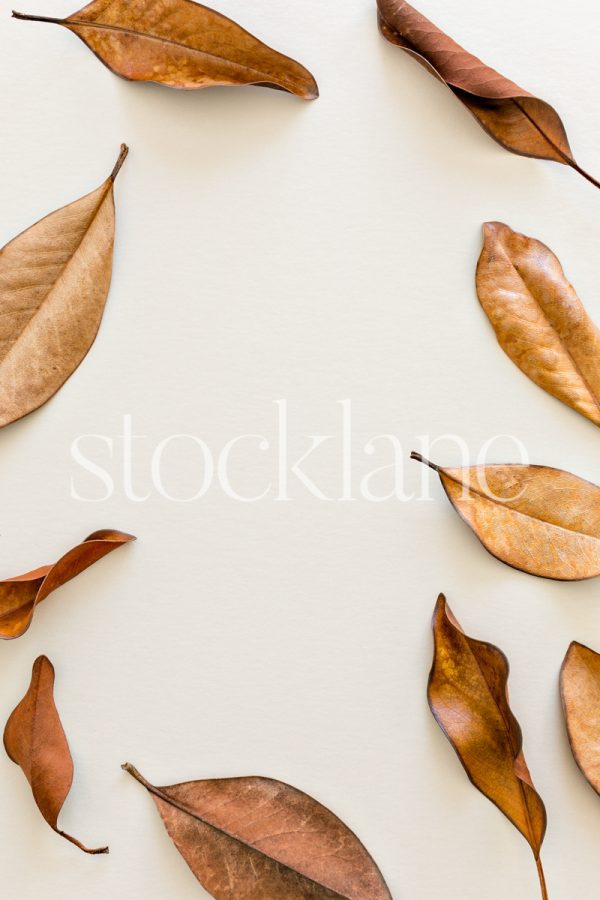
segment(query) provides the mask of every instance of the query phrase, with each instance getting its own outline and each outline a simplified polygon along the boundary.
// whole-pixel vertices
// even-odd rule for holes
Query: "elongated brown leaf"
[[[36,607],[52,592],[79,574],[112,551],[135,539],[132,535],[112,530],[100,530],[90,535],[80,544],[69,551],[55,564],[39,568],[31,572],[0,582],[0,639],[10,639],[20,637],[30,626]]]
[[[560,680],[561,697],[570,745],[575,760],[582,773],[596,792],[600,794],[600,654],[577,642],[572,642],[562,665]]]
[[[307,100],[318,97],[318,88],[312,75],[300,64],[265,45],[234,22],[214,10],[188,0],[94,0],[81,10],[65,19],[59,19],[13,13],[16,18],[55,23],[64,26],[77,35],[111,71],[129,80],[154,82],[174,88],[195,89],[218,85],[255,85],[285,90]]]
[[[484,243],[477,267],[476,283],[479,300],[495,331],[499,344],[516,365],[535,383],[600,426],[600,331],[591,320],[573,288],[566,278],[559,261],[549,248],[537,240],[512,231],[508,226],[498,222],[484,224]]]
[[[36,409],[50,399],[79,365],[94,342],[103,314],[111,278],[114,235],[114,212],[113,183],[128,152],[124,144],[113,172],[97,190],[45,217],[12,240],[0,252],[0,427],[19,419]]]
[[[150,792],[171,838],[198,880],[216,900],[265,900],[269,898],[328,900],[390,900],[390,894],[376,865],[356,836],[331,812],[311,797],[288,785],[268,778],[252,777],[194,781],[158,788],[146,781],[134,767],[128,763],[122,766]]]
[[[512,464],[449,468],[439,467],[413,452],[410,457],[428,465],[437,472],[450,502],[491,554],[511,566],[534,575],[565,581],[582,580],[600,575],[600,487],[562,470],[541,466]]]
[[[34,663],[31,682],[28,691],[9,718],[4,731],[4,745],[9,758],[21,767],[31,787],[35,801],[43,816],[52,829],[85,852],[91,854],[108,853],[108,847],[89,849],[76,839],[58,828],[57,820],[70,789],[73,777],[73,763],[68,744],[54,701],[53,692],[55,677],[54,668],[46,656],[40,656]]]
[[[540,854],[546,828],[546,814],[544,804],[535,789],[523,754],[521,729],[509,705],[507,683],[510,668],[505,655],[494,645],[471,638],[465,634],[451,612],[444,595],[440,593],[433,616],[434,656],[428,686],[428,699],[432,713],[457,754],[472,784],[498,807],[528,841],[537,864],[543,898],[548,900]]]
[[[569,165],[597,187],[600,183],[580,167],[574,159],[563,124],[558,114],[551,105],[531,94],[500,74],[466,51],[424,16],[403,0],[377,0],[379,25],[382,34],[390,42],[402,48],[449,88],[493,139],[508,150],[519,155],[549,160]]]

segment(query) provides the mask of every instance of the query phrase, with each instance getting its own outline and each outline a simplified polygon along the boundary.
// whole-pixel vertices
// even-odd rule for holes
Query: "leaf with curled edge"
[[[113,185],[128,152],[122,144],[120,155],[110,176],[94,191],[43,218],[16,237],[0,250],[0,427],[10,424],[37,409],[52,397],[81,363],[95,340],[103,315],[111,279],[115,220]]]
[[[262,777],[228,778],[187,782],[163,787],[152,786],[130,763],[122,766],[150,792],[170,837],[198,880],[216,900],[261,900],[284,897],[289,900],[391,900],[391,895],[376,864],[357,837],[333,813],[309,796],[285,783]]]
[[[570,746],[575,760],[581,772],[596,792],[600,795],[600,654],[586,646],[577,642],[572,642],[567,652],[561,669],[560,688],[562,704]]]
[[[54,831],[88,854],[108,853],[108,847],[91,849],[57,827],[58,817],[70,790],[73,778],[73,763],[67,740],[55,705],[53,693],[55,677],[54,667],[47,657],[41,655],[33,665],[31,682],[28,691],[9,718],[4,731],[4,745],[9,758],[22,769],[30,785],[36,803],[45,820]]]
[[[16,18],[60,24],[76,34],[112,72],[128,80],[155,82],[169,87],[190,90],[213,86],[254,85],[281,89],[309,101],[318,97],[318,88],[314,78],[302,65],[267,46],[231,20],[214,10],[189,0],[94,0],[81,10],[64,19],[13,13]]]
[[[565,275],[558,259],[550,249],[538,240],[517,233],[503,223],[489,222],[484,225],[484,245],[477,265],[476,282],[479,300],[495,331],[500,346],[516,365],[536,384],[596,424],[600,426],[600,331],[591,319]]]
[[[487,550],[500,561],[527,573],[556,580],[573,581],[600,576],[600,487],[563,470],[543,466],[511,464],[448,468],[437,466],[413,451],[410,457],[429,466],[438,474],[450,502]]]
[[[380,31],[387,40],[403,49],[450,89],[494,140],[508,150],[519,155],[549,160],[568,165],[597,187],[600,183],[579,166],[573,156],[562,120],[551,105],[531,94],[500,74],[464,49],[413,7],[403,0],[377,0]]]
[[[30,626],[36,607],[52,592],[78,575],[103,557],[127,543],[136,540],[134,536],[121,532],[107,529],[95,532],[86,538],[82,543],[68,551],[57,563],[39,568],[23,575],[0,581],[0,639],[14,639],[24,634]]]
[[[523,754],[521,729],[510,707],[507,689],[509,666],[505,655],[494,645],[471,638],[464,633],[449,607],[444,594],[439,594],[433,617],[434,655],[428,686],[428,700],[433,715],[457,754],[472,784],[497,806],[527,840],[535,857],[543,898],[548,899],[540,854],[546,828],[546,813],[544,805],[534,786]]]

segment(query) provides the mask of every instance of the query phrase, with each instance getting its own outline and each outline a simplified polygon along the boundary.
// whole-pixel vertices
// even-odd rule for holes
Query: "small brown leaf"
[[[30,626],[36,607],[52,592],[79,574],[112,551],[135,539],[132,535],[112,530],[100,530],[90,535],[80,544],[66,553],[57,563],[39,568],[31,572],[0,582],[0,639],[11,639],[20,637]]]
[[[57,820],[70,789],[73,777],[73,763],[68,744],[54,701],[53,694],[55,675],[51,662],[44,656],[40,656],[34,663],[31,682],[26,695],[9,717],[4,733],[4,745],[9,758],[21,767],[31,787],[35,801],[43,816],[52,829],[85,852],[91,854],[108,853],[108,847],[90,849],[58,828]]]
[[[261,900],[284,897],[288,900],[336,900],[390,900],[390,893],[377,866],[357,837],[331,812],[311,797],[288,785],[268,778],[250,777],[195,781],[158,788],[147,782],[133,766],[127,763],[122,766],[150,792],[171,838],[198,880],[216,900]]]
[[[66,19],[60,19],[12,13],[16,18],[60,24],[74,32],[112,72],[128,80],[154,82],[170,87],[190,90],[218,85],[254,85],[282,89],[309,101],[318,97],[318,88],[313,76],[300,64],[265,45],[234,22],[214,10],[188,0],[95,0]]]
[[[377,0],[379,26],[382,34],[389,42],[399,46],[447,86],[473,115],[485,131],[498,143],[513,153],[525,156],[551,160],[570,166],[598,188],[600,183],[580,167],[573,157],[563,123],[551,105],[529,93],[482,62],[463,48],[404,0]]]
[[[600,487],[562,470],[543,466],[511,464],[450,468],[439,467],[413,452],[410,457],[430,466],[439,476],[450,502],[488,551],[498,559],[515,568],[531,574],[552,579],[570,581],[586,579],[600,575]]]
[[[575,761],[584,776],[596,792],[600,794],[600,654],[577,642],[572,642],[563,662],[560,678],[561,697],[570,745]]]
[[[600,331],[592,321],[564,274],[559,261],[549,248],[537,240],[512,231],[508,226],[498,222],[484,224],[484,245],[479,259],[476,278],[478,297],[495,331],[499,344],[516,365],[535,383],[595,423],[600,426]]]
[[[546,813],[544,805],[535,789],[523,754],[521,729],[510,708],[507,688],[509,665],[505,655],[494,645],[471,638],[463,632],[448,606],[444,595],[440,593],[433,616],[434,656],[428,686],[428,700],[433,715],[457,754],[472,784],[497,806],[528,841],[537,864],[543,899],[548,900],[540,854],[546,828]]]
[[[115,220],[113,192],[114,181],[127,154],[125,145],[109,178],[95,191],[47,216],[16,237],[0,251],[0,427],[19,419],[38,408],[53,396],[80,364],[94,342],[103,314],[111,278]]]

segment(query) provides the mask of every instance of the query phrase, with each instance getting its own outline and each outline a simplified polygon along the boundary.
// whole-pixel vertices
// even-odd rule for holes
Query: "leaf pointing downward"
[[[108,853],[108,848],[89,849],[74,838],[59,829],[57,823],[58,817],[71,787],[73,776],[73,763],[68,744],[53,698],[54,668],[46,656],[40,656],[34,663],[30,687],[25,696],[10,716],[4,731],[4,745],[9,758],[21,767],[30,784],[35,801],[43,816],[52,829],[85,852],[92,854]]]
[[[577,764],[584,776],[596,792],[600,794],[600,654],[577,642],[572,642],[563,662],[560,679],[561,697],[571,750]]]
[[[546,827],[546,814],[543,802],[535,790],[523,753],[521,729],[509,706],[507,686],[509,670],[508,661],[502,652],[494,645],[471,638],[463,632],[448,606],[445,596],[440,593],[433,616],[434,656],[428,687],[428,699],[432,713],[456,752],[472,784],[498,807],[528,841],[537,863],[543,898],[547,897],[540,855]]]
[[[549,467],[529,465],[493,465],[458,468],[443,468],[427,461],[420,454],[412,452],[411,458],[427,464],[438,473],[449,500],[489,552],[508,565],[534,575],[560,580],[582,580],[600,575],[600,487],[567,472]]]
[[[512,231],[508,226],[498,222],[484,224],[484,244],[478,264],[476,280],[479,299],[495,331],[500,346],[519,368],[535,383],[600,426],[600,331],[592,321],[564,274],[558,259],[543,243]]]
[[[379,25],[383,35],[389,42],[401,47],[448,87],[473,115],[482,127],[495,141],[516,154],[550,160],[569,165],[597,187],[600,183],[581,169],[574,159],[562,121],[552,106],[521,88],[465,50],[424,16],[403,0],[377,0]]]
[[[45,217],[12,240],[0,252],[0,428],[18,419],[41,406],[60,388],[82,361],[94,341],[102,318],[111,278],[114,235],[113,183],[128,152],[124,144],[115,167],[108,179],[95,191]]]
[[[358,839],[335,815],[312,798],[287,784],[267,778],[249,777],[187,782],[164,787],[156,787],[147,782],[133,766],[127,763],[122,766],[150,792],[171,838],[198,880],[216,900],[265,900],[270,897],[291,900],[391,900],[391,896],[375,863]]]
[[[315,79],[302,65],[270,48],[232,21],[214,10],[188,0],[94,0],[85,7],[64,20],[13,13],[16,18],[50,22],[62,25],[79,36],[103,63],[113,72],[129,80],[156,82],[173,88],[194,89],[218,85],[256,85],[282,89],[307,100],[315,99],[319,94]]]
[[[80,544],[66,553],[58,562],[53,565],[42,567],[29,573],[0,582],[0,639],[11,639],[20,637],[30,626],[36,607],[52,592],[79,574],[112,551],[135,539],[132,535],[110,530],[100,530],[90,535]]]

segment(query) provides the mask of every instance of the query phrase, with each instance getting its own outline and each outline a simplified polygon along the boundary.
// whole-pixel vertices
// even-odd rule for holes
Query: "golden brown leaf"
[[[508,150],[519,155],[551,160],[570,166],[599,188],[600,183],[580,167],[573,157],[563,123],[551,105],[529,93],[482,62],[463,48],[404,0],[377,0],[379,26],[384,37],[390,42],[402,48],[449,88],[493,139]]]
[[[218,85],[255,85],[285,90],[307,100],[315,99],[319,94],[315,79],[302,65],[267,46],[231,20],[214,10],[188,0],[94,0],[81,10],[65,19],[60,19],[12,13],[16,18],[47,22],[63,25],[78,36],[111,71],[129,80],[153,82],[180,89],[195,89]]]
[[[114,235],[114,212],[113,183],[128,152],[124,144],[113,172],[97,190],[47,216],[13,239],[0,252],[0,427],[19,419],[36,409],[50,399],[80,364],[94,342],[103,314],[111,278]]]
[[[478,262],[476,280],[479,300],[495,331],[499,344],[516,365],[535,383],[595,423],[600,426],[600,331],[589,317],[573,288],[566,278],[559,261],[549,248],[537,240],[512,231],[508,226],[498,222],[484,224],[484,245]]]
[[[600,487],[562,470],[543,466],[511,464],[450,468],[442,468],[426,460],[419,453],[412,453],[410,457],[430,466],[439,476],[450,502],[489,552],[500,560],[515,568],[534,575],[565,581],[582,580],[600,575]]]
[[[36,607],[52,592],[79,574],[112,551],[135,539],[132,535],[112,530],[100,530],[90,535],[80,544],[69,551],[55,564],[39,568],[31,572],[0,582],[0,639],[11,639],[20,637],[30,626]]]
[[[570,646],[562,666],[560,680],[561,695],[563,708],[571,750],[578,766],[584,776],[596,792],[600,794],[600,654],[577,642],[573,642]]]
[[[108,853],[108,848],[89,849],[74,838],[58,828],[57,820],[70,789],[73,777],[73,763],[68,744],[54,701],[53,692],[55,676],[54,669],[47,657],[41,655],[34,663],[30,686],[25,696],[10,716],[4,731],[4,745],[9,758],[21,767],[31,787],[35,801],[43,816],[52,829],[85,852],[91,854]]]
[[[494,645],[471,638],[464,633],[452,613],[443,594],[439,595],[433,618],[434,656],[428,686],[428,700],[433,715],[457,754],[472,784],[497,806],[528,841],[537,864],[543,896],[547,900],[546,886],[540,859],[540,852],[546,828],[546,814],[544,804],[535,789],[523,754],[521,729],[509,705],[507,683],[510,668],[505,655]]]
[[[146,781],[131,764],[122,767],[148,789],[170,836],[198,880],[216,900],[261,900],[284,897],[288,900],[392,900],[378,867],[357,837],[331,812],[312,798],[287,784],[267,778],[252,777],[194,781],[158,788]]]

